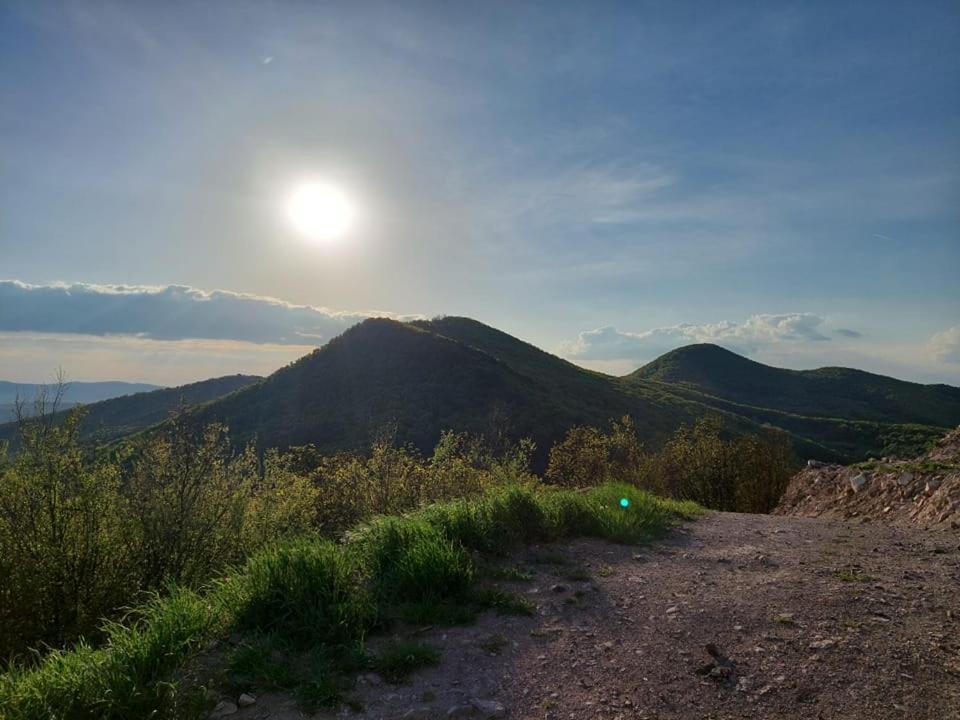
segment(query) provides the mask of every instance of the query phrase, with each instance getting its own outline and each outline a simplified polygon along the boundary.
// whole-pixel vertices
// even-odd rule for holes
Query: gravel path
[[[508,561],[535,574],[530,582],[496,583],[537,602],[535,617],[500,617],[488,612],[473,626],[419,631],[415,637],[442,650],[442,665],[416,673],[407,685],[391,686],[373,675],[361,677],[356,691],[364,711],[341,710],[336,716],[364,718],[684,718],[960,719],[960,535],[818,519],[718,513],[675,530],[664,542],[640,549],[591,540],[528,548]],[[267,697],[234,715],[238,718],[300,718],[289,698]]]

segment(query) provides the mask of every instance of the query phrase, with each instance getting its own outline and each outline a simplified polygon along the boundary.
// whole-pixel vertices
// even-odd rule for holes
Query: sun
[[[318,241],[330,241],[340,239],[348,233],[355,221],[355,209],[348,196],[340,189],[332,184],[324,182],[307,182],[295,187],[288,198],[286,209],[288,218],[296,230],[308,238]]]

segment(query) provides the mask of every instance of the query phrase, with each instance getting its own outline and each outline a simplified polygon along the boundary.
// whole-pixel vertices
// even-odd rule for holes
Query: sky
[[[852,366],[920,382],[960,383],[960,9],[956,2],[442,2],[140,2],[8,0],[0,6],[0,338],[0,379],[43,383],[60,367],[74,380],[123,380],[176,384],[234,372],[270,373],[367,316],[466,315],[586,366],[619,375],[685,343],[714,342],[768,364],[801,369],[830,365]],[[334,242],[305,239],[285,214],[288,197],[305,181],[318,179],[337,187],[355,207],[355,223]]]

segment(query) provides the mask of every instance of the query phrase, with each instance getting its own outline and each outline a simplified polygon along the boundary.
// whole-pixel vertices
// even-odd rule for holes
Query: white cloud
[[[577,339],[561,345],[561,353],[575,360],[600,361],[630,360],[635,361],[647,360],[682,345],[697,343],[716,343],[743,354],[752,354],[767,346],[782,342],[821,342],[831,340],[822,330],[826,320],[821,316],[810,313],[789,313],[785,314],[756,314],[741,322],[725,321],[713,324],[682,324],[635,333],[623,332],[609,326],[579,333]]]
[[[85,283],[33,285],[14,280],[0,282],[0,331],[16,332],[65,333],[88,335],[130,335],[158,340],[209,339],[280,345],[320,344],[367,317],[395,315],[381,312],[340,312],[321,307],[293,304],[273,298],[220,290],[208,291],[180,285],[157,286],[99,285]]]
[[[943,363],[960,364],[960,326],[954,326],[942,332],[935,334],[928,343],[928,349],[935,359]]]

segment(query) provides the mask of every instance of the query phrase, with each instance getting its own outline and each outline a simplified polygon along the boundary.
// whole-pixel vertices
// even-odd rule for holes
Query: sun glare
[[[338,188],[330,184],[321,182],[309,182],[296,187],[289,197],[287,204],[287,215],[296,230],[310,239],[320,241],[329,241],[341,238],[349,231],[355,221],[355,210],[347,195]]]

